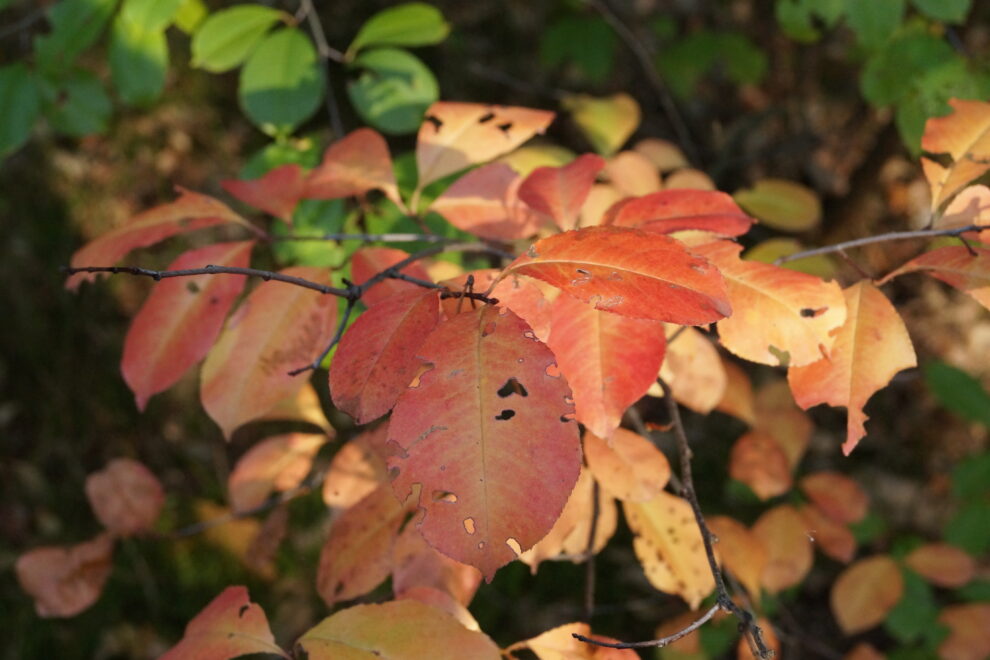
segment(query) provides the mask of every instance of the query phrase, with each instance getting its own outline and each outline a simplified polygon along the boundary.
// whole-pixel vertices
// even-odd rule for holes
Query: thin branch
[[[593,480],[592,493],[592,513],[587,545],[585,553],[586,557],[586,574],[584,607],[585,611],[585,620],[590,624],[594,609],[596,582],[595,561],[594,548],[600,514],[600,508],[599,497],[600,487],[597,480]]]
[[[117,274],[122,273],[150,277],[156,281],[177,277],[204,275],[228,274],[252,277],[259,277],[265,281],[277,281],[291,284],[326,294],[344,297],[349,295],[349,290],[333,287],[297,277],[276,272],[249,268],[208,265],[202,268],[167,271],[168,270],[153,270],[136,267],[115,266],[109,267],[96,266],[76,267],[62,267],[61,271],[68,276],[79,273],[104,273]]]
[[[438,243],[457,243],[460,239],[446,237],[433,234],[401,233],[368,234],[352,233],[328,233],[328,234],[305,236],[307,235],[298,235],[274,236],[270,238],[270,242],[293,241],[348,241],[352,240],[366,242],[415,242]]]
[[[614,13],[605,0],[588,0],[588,4],[601,14],[604,19],[633,53],[644,71],[648,80],[658,97],[661,105],[673,128],[678,140],[687,152],[689,159],[697,165],[701,164],[699,151],[668,87],[655,66],[650,52],[627,25]]]
[[[568,92],[560,88],[539,86],[529,81],[523,80],[476,62],[471,62],[468,66],[468,72],[477,77],[492,81],[518,91],[536,96],[552,98],[559,101],[569,96]]]
[[[930,229],[894,232],[857,239],[819,248],[812,249],[780,257],[774,261],[775,265],[813,256],[836,253],[840,253],[847,249],[883,242],[945,236],[953,236],[960,237],[964,233],[976,231],[985,231],[989,227],[985,225],[968,225],[961,227],[946,229]]]
[[[345,310],[340,319],[335,333],[330,342],[317,358],[307,365],[294,369],[288,372],[288,376],[295,376],[307,371],[318,369],[320,365],[327,356],[340,340],[347,326],[347,323],[357,302],[356,298],[348,297],[346,304]]]
[[[332,60],[339,63],[344,61],[344,54],[329,46],[319,17],[311,0],[301,0],[300,9],[305,12],[307,22],[316,44],[326,89],[326,104],[330,125],[335,138],[339,139],[345,134],[330,75],[328,61]]]
[[[658,639],[639,642],[623,642],[613,643],[596,640],[573,632],[572,637],[586,643],[609,648],[624,649],[663,647],[675,642],[693,632],[709,621],[722,607],[720,603],[715,603],[705,614],[685,628],[671,635]]]
[[[0,32],[0,39],[3,39],[11,35],[15,34],[28,27],[45,16],[47,7],[43,6],[28,13],[19,20],[3,28]]]

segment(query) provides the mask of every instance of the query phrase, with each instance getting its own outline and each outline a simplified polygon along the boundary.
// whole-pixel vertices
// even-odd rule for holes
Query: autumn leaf
[[[631,318],[598,310],[569,295],[561,295],[551,304],[551,326],[548,345],[555,355],[558,365],[572,390],[577,420],[600,437],[608,438],[619,425],[625,410],[643,396],[655,380],[664,356],[665,338],[663,324],[657,321]]]
[[[807,365],[791,367],[788,372],[788,380],[796,402],[804,409],[823,403],[848,409],[847,434],[842,453],[848,455],[866,434],[865,422],[868,418],[864,411],[866,403],[873,394],[886,385],[897,372],[917,365],[912,343],[900,316],[884,295],[869,282],[862,281],[844,290],[847,313],[845,322],[835,334],[835,340],[828,357]]]
[[[615,649],[594,645],[574,638],[575,634],[599,641],[615,643],[616,640],[598,635],[593,635],[590,626],[586,623],[569,623],[544,632],[537,636],[514,644],[505,649],[509,652],[522,649],[529,649],[540,660],[638,660],[639,656],[633,649]]]
[[[337,311],[337,298],[311,290],[276,281],[267,281],[255,288],[230,318],[226,328],[206,358],[201,375],[201,399],[208,414],[220,427],[227,438],[241,425],[264,415],[280,401],[296,393],[307,382],[304,376],[289,376],[287,372],[312,362],[325,348],[335,330]],[[329,284],[329,273],[324,269],[313,267],[293,267],[281,273],[324,284]]]
[[[291,396],[282,400],[256,421],[280,420],[304,422],[315,426],[323,430],[329,437],[333,438],[335,434],[334,430],[327,419],[316,391],[310,383],[306,384]]]
[[[259,178],[248,180],[221,180],[221,186],[229,193],[244,203],[264,211],[291,225],[292,215],[299,201],[304,196],[306,181],[305,173],[298,164],[291,163],[274,168]]]
[[[114,542],[110,534],[104,533],[87,542],[65,547],[39,547],[22,554],[17,560],[14,568],[21,588],[34,599],[36,613],[42,618],[62,618],[75,616],[93,605],[99,597],[111,570]]]
[[[688,167],[689,163],[682,150],[674,143],[667,140],[656,138],[644,138],[636,143],[633,148],[637,152],[647,157],[659,172],[664,173],[683,168]]]
[[[548,237],[536,242],[527,253],[508,266],[503,276],[516,273],[540,279],[583,301],[592,304],[597,309],[635,318],[644,318],[688,325],[696,325],[713,322],[731,313],[721,275],[704,259],[691,254],[682,243],[666,236],[651,234],[636,229],[613,227],[591,227]]]
[[[596,152],[607,158],[619,150],[639,126],[641,119],[640,107],[633,97],[625,93],[619,93],[606,97],[595,97],[584,94],[567,95],[562,101],[562,105],[571,115],[574,122]]]
[[[808,535],[820,551],[831,558],[844,563],[848,563],[854,558],[857,545],[856,540],[849,528],[829,517],[815,505],[800,506],[799,511],[804,519]]]
[[[648,502],[622,502],[627,522],[634,535],[634,549],[650,583],[660,591],[681,596],[693,610],[698,608],[701,602],[715,587],[705,551],[700,531],[689,503],[683,499],[663,492]]]
[[[417,137],[416,157],[419,175],[418,188],[422,189],[431,182],[475,164],[486,162],[511,151],[536,134],[542,134],[554,117],[554,112],[517,107],[440,101],[428,107]]]
[[[109,462],[104,469],[88,475],[85,484],[85,492],[97,518],[113,535],[123,537],[149,531],[153,528],[164,505],[165,495],[160,482],[150,470],[138,461],[126,458],[118,458]]]
[[[990,188],[984,185],[973,185],[965,188],[949,202],[944,212],[934,223],[934,229],[950,229],[976,225],[989,227],[977,233],[973,232],[966,233],[963,237],[971,237],[986,243],[990,243]]]
[[[73,254],[70,265],[74,267],[91,266],[113,266],[132,250],[153,245],[172,236],[226,223],[238,224],[257,232],[254,226],[216,198],[179,188],[180,196],[176,201],[155,207],[139,214],[126,223],[94,239]],[[77,273],[66,279],[66,289],[75,290],[82,281],[94,281],[98,275],[92,273]]]
[[[387,424],[381,424],[371,430],[365,431],[353,438],[341,447],[334,456],[327,471],[323,484],[322,496],[324,502],[328,507],[349,508],[387,481],[384,448],[388,431]]]
[[[729,472],[730,477],[746,484],[763,501],[785,493],[791,488],[792,478],[787,456],[771,435],[758,431],[750,431],[737,439],[733,446],[730,456]]]
[[[391,562],[392,589],[398,595],[420,587],[425,587],[448,594],[458,603],[464,606],[469,605],[480,585],[482,578],[481,573],[474,567],[456,561],[440,553],[426,542],[414,524],[407,524],[401,532],[393,545]]]
[[[878,555],[858,560],[843,571],[832,585],[830,597],[831,611],[839,626],[846,635],[853,635],[870,629],[883,621],[889,612],[900,600],[904,592],[904,583],[900,568],[892,558],[886,555]]]
[[[868,509],[868,496],[861,486],[848,476],[833,471],[819,471],[801,478],[798,486],[824,514],[839,523],[848,524],[859,522],[866,516]]]
[[[734,200],[748,212],[757,217],[767,226],[784,231],[795,232],[807,231],[817,226],[821,219],[822,213],[821,201],[813,191],[804,185],[788,180],[769,178],[758,180],[752,188],[739,190],[733,196]]]
[[[289,657],[275,642],[264,612],[258,604],[250,602],[247,587],[233,586],[227,588],[200,612],[187,626],[182,640],[162,656],[159,660],[217,660],[237,657],[248,654],[272,654],[285,658]]]
[[[752,426],[755,422],[755,398],[751,381],[745,371],[734,362],[723,358],[722,364],[726,377],[725,392],[715,408],[720,411],[737,418]]]
[[[351,278],[354,283],[360,285],[382,272],[396,265],[410,256],[407,252],[399,249],[380,247],[367,247],[357,250],[351,257]],[[396,294],[418,295],[422,288],[413,283],[391,278],[387,278],[364,291],[361,299],[364,304],[370,307]],[[401,273],[419,279],[430,280],[430,276],[421,263],[414,262],[401,269]]]
[[[984,660],[990,652],[990,603],[968,603],[944,607],[938,618],[939,623],[949,628],[950,634],[938,647],[939,657],[948,660]]]
[[[971,556],[962,550],[946,543],[929,543],[914,549],[903,559],[906,565],[934,585],[946,588],[958,588],[967,584],[975,577],[977,568],[975,561]]]
[[[206,274],[197,276],[167,279],[156,284],[151,293],[133,320],[125,338],[121,368],[125,381],[134,393],[138,409],[142,411],[150,397],[173,386],[188,369],[204,358],[213,345],[234,302],[243,290],[245,282],[244,277]],[[169,265],[168,270],[181,270],[214,265],[237,267],[248,267],[254,241],[231,243],[220,243],[185,252]]]
[[[489,582],[497,569],[537,542],[549,531],[564,506],[579,474],[580,448],[567,386],[559,374],[553,356],[516,314],[487,305],[440,323],[416,353],[430,368],[400,396],[390,422],[390,443],[397,445],[398,455],[389,458],[388,467],[399,472],[392,483],[397,496],[404,499],[416,485],[420,486],[419,505],[425,514],[419,526],[425,538],[438,550],[459,561],[478,567]]]
[[[953,112],[946,116],[928,119],[922,139],[922,150],[933,154],[949,153],[953,161],[947,167],[929,159],[922,159],[924,170],[932,191],[932,210],[936,209],[967,184],[990,169],[990,102],[949,99]]]
[[[752,597],[759,597],[762,573],[769,559],[769,553],[762,540],[743,524],[729,516],[713,516],[707,518],[707,523],[712,532],[718,540],[717,547],[725,569],[734,575],[746,589]]]
[[[469,272],[455,278],[443,281],[442,284],[455,291],[466,289],[468,276],[474,279],[473,290],[478,291],[489,291],[488,295],[498,300],[498,306],[508,308],[528,324],[538,339],[545,342],[550,335],[552,295],[560,292],[542,281],[517,275],[510,275],[500,279],[501,270],[493,269],[484,269]],[[441,305],[447,317],[455,315],[457,309],[473,309],[461,299],[449,298],[441,301]]]
[[[733,312],[731,316],[718,322],[719,339],[727,349],[744,359],[773,366],[784,364],[800,366],[814,362],[827,355],[833,343],[832,331],[841,326],[846,317],[845,304],[841,289],[835,282],[826,282],[816,277],[763,263],[742,261],[739,257],[740,245],[725,240],[693,248],[696,253],[709,259],[723,275]]]
[[[319,165],[310,172],[305,182],[304,199],[334,199],[362,195],[372,189],[379,189],[402,210],[406,210],[400,196],[387,143],[379,133],[371,128],[364,127],[353,131],[327,148]]]
[[[194,509],[198,522],[205,523],[202,538],[208,543],[222,550],[238,560],[246,568],[254,574],[267,580],[273,580],[276,575],[275,565],[271,557],[260,557],[258,551],[259,535],[265,532],[263,523],[254,517],[237,517],[231,509],[204,499],[195,502]]]
[[[330,389],[335,407],[353,416],[357,424],[365,424],[387,413],[420,369],[421,363],[416,357],[416,351],[439,321],[439,293],[433,289],[414,293],[399,293],[378,303],[359,316],[343,336],[330,366],[329,377]]]
[[[811,569],[813,558],[811,542],[807,534],[804,519],[794,507],[789,505],[779,505],[763,513],[753,525],[752,530],[755,535],[769,552],[769,558],[761,578],[763,587],[771,593],[776,593],[800,583]]]
[[[584,435],[584,454],[590,470],[602,487],[615,497],[624,501],[647,501],[653,499],[664,489],[670,477],[670,466],[665,456],[652,442],[636,433],[618,427],[607,442],[589,430]]]
[[[596,226],[607,223],[608,211],[618,206],[618,203],[624,199],[622,192],[615,186],[609,183],[594,183],[591,188],[585,203],[581,208],[578,226],[583,227]]]
[[[604,173],[607,179],[617,190],[622,197],[630,196],[636,197],[653,193],[660,190],[662,186],[662,181],[656,166],[647,156],[637,151],[627,150],[617,154],[607,161]]]
[[[693,328],[668,324],[666,328],[667,348],[659,375],[669,386],[675,400],[691,410],[703,414],[711,412],[725,396],[727,385],[727,375],[720,356],[714,344],[704,334]],[[663,397],[663,389],[655,382],[647,392],[650,396]],[[675,341],[670,341],[673,336],[677,337]]]
[[[551,217],[562,231],[576,229],[579,213],[586,199],[597,174],[604,168],[606,162],[601,157],[593,154],[583,154],[567,165],[556,167],[540,167],[533,171],[522,183],[518,191],[519,198],[535,210]]]
[[[236,512],[249,511],[264,503],[273,492],[285,492],[297,487],[301,484],[311,469],[314,457],[328,439],[324,434],[291,433],[267,438],[257,443],[238,460],[228,479],[231,508]]]
[[[450,615],[469,631],[480,631],[480,626],[469,610],[446,591],[426,586],[414,586],[402,591],[396,590],[395,600],[410,599],[442,611]]]
[[[722,192],[684,189],[672,189],[659,191],[640,197],[628,200],[616,207],[610,218],[610,224],[617,226],[637,227],[645,231],[664,234],[686,230],[701,230],[725,237],[744,235],[754,223],[754,219],[741,210],[732,197]]]
[[[391,660],[461,660],[468,658],[479,660],[500,660],[501,656],[498,647],[483,633],[466,629],[450,615],[440,610],[413,600],[400,600],[383,603],[359,605],[336,612],[305,633],[297,642],[297,647],[306,653],[309,660],[372,660],[377,657]]]
[[[671,173],[664,181],[664,189],[671,190],[716,191],[716,186],[713,180],[703,171],[693,168],[683,168]]]
[[[905,264],[882,279],[878,284],[883,284],[898,276],[912,272],[924,272],[970,295],[986,308],[990,309],[990,249],[976,248],[971,253],[965,246],[946,246],[927,252]]]
[[[467,173],[452,184],[431,204],[430,209],[442,215],[455,227],[484,238],[499,241],[509,241],[529,237],[535,234],[546,221],[544,217],[519,198],[519,190],[523,180],[508,164],[497,162],[482,166]]]
[[[795,470],[806,452],[814,430],[814,426],[808,414],[801,410],[794,401],[789,385],[785,379],[774,379],[764,384],[756,394],[753,401],[755,418],[751,423],[754,430],[762,432],[772,437],[786,456],[791,470]]]

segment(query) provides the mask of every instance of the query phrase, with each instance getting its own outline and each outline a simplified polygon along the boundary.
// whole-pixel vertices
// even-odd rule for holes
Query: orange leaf
[[[805,521],[808,534],[821,552],[837,561],[848,563],[854,558],[856,550],[856,541],[851,531],[844,525],[827,516],[817,506],[813,505],[803,506],[799,510]]]
[[[380,247],[367,247],[357,250],[351,257],[351,279],[356,284],[362,284],[374,276],[411,256],[406,252],[399,249]],[[374,285],[363,294],[361,299],[364,304],[370,307],[400,292],[408,294],[418,293],[423,289],[414,283],[388,278]],[[421,263],[415,262],[401,269],[402,273],[419,279],[430,280],[430,276]]]
[[[988,226],[988,230],[963,234],[967,237],[973,237],[985,243],[990,243],[990,188],[984,185],[973,185],[962,190],[949,204],[942,215],[934,222],[934,228],[941,229],[948,229],[973,225]]]
[[[949,628],[951,634],[938,646],[939,658],[946,660],[985,660],[990,653],[990,603],[970,603],[945,607],[939,615],[938,621]]]
[[[475,164],[483,163],[509,152],[536,134],[542,134],[554,117],[554,112],[517,107],[451,102],[436,102],[426,111],[424,121],[418,132],[416,154],[419,177],[418,188],[422,189],[431,182]]]
[[[633,150],[647,157],[660,172],[664,173],[689,166],[687,159],[682,150],[676,145],[670,141],[656,138],[646,138],[636,143]]]
[[[954,546],[944,543],[931,543],[919,547],[912,551],[904,560],[905,564],[934,585],[947,588],[956,588],[964,586],[972,580],[976,573],[976,565],[974,559],[964,551]]]
[[[731,196],[721,192],[712,191],[676,189],[656,192],[631,200],[616,210],[612,223],[617,226],[634,226],[646,231],[665,234],[690,229],[706,231],[725,237],[739,236],[746,233],[754,223],[753,219],[740,209]]]
[[[501,655],[497,646],[483,633],[466,629],[450,614],[414,600],[400,600],[377,604],[356,606],[336,612],[305,633],[296,644],[307,654],[308,660],[371,660],[376,657],[394,660],[500,660]]]
[[[404,504],[398,501],[388,485],[382,484],[334,521],[320,555],[317,578],[317,589],[322,599],[331,607],[338,602],[355,598],[372,590],[389,576],[392,566],[392,549],[407,513],[412,511],[413,500]]]
[[[286,658],[290,657],[275,642],[264,612],[258,604],[250,602],[247,587],[233,586],[227,588],[190,621],[180,642],[160,658],[160,660],[217,660],[221,658],[232,658],[248,654],[272,654]]]
[[[480,626],[469,610],[446,591],[426,586],[414,586],[401,591],[396,590],[395,600],[405,599],[414,600],[442,611],[452,616],[463,626],[468,630],[480,631]]]
[[[684,168],[671,173],[664,181],[664,188],[670,190],[716,191],[716,187],[712,179],[704,172],[700,170],[692,168]]]
[[[18,557],[15,566],[17,578],[23,590],[33,598],[38,616],[46,618],[59,618],[75,616],[93,605],[99,597],[110,572],[114,543],[111,535],[104,533],[89,541],[68,547],[40,547],[29,551]]]
[[[142,411],[150,397],[173,386],[189,368],[204,358],[216,340],[229,310],[244,288],[245,279],[238,276],[206,275],[168,279],[157,283],[133,321],[125,339],[121,367],[124,378],[135,395],[137,408]],[[210,264],[237,267],[248,267],[253,241],[216,244],[184,253],[168,266],[169,270],[200,268]]]
[[[114,536],[127,536],[151,530],[156,522],[164,504],[165,495],[162,486],[153,473],[141,463],[133,459],[120,458],[110,461],[103,470],[88,475],[85,484],[86,495],[98,519]]]
[[[636,433],[618,427],[607,442],[589,430],[584,434],[584,452],[589,469],[602,486],[618,499],[626,501],[648,501],[657,496],[667,484],[671,474],[670,466],[665,456],[653,443]]]
[[[787,382],[783,379],[776,379],[762,386],[756,395],[754,403],[754,411],[755,419],[752,423],[755,430],[761,431],[771,436],[787,457],[789,466],[793,470],[798,466],[810,442],[814,427],[810,417],[796,405]]]
[[[241,425],[264,415],[280,401],[293,395],[307,382],[304,376],[289,376],[287,372],[311,362],[324,350],[335,330],[337,311],[336,298],[311,290],[275,281],[267,281],[255,288],[230,318],[226,328],[204,361],[201,378],[201,399],[208,414],[220,427],[227,438]],[[281,273],[325,284],[329,284],[329,275],[325,269],[313,267],[293,267]]]
[[[545,342],[550,335],[551,315],[551,299],[546,296],[560,292],[541,281],[513,274],[498,280],[501,271],[494,269],[485,269],[473,271],[441,283],[454,290],[464,290],[468,276],[474,276],[474,291],[490,291],[489,295],[499,301],[498,306],[510,309],[530,326],[537,338]],[[457,309],[473,309],[470,305],[457,299],[451,298],[441,301],[441,306],[448,317],[455,315]]]
[[[711,260],[724,276],[733,314],[718,323],[719,336],[724,346],[736,355],[748,360],[770,365],[787,364],[799,366],[815,362],[827,354],[833,342],[831,332],[842,325],[846,316],[845,305],[841,289],[834,281],[826,282],[817,277],[763,263],[743,261],[739,258],[740,245],[725,240],[693,248],[695,252]]]
[[[236,512],[248,511],[264,503],[272,492],[284,492],[299,486],[309,472],[317,452],[327,441],[325,434],[290,433],[268,438],[257,443],[238,460],[228,479],[231,508]]]
[[[664,328],[660,322],[626,317],[598,310],[568,295],[560,295],[551,306],[551,329],[548,344],[573,393],[577,420],[601,438],[608,438],[619,425],[626,409],[644,395],[655,380],[663,359],[665,344]]]
[[[401,209],[405,209],[399,193],[393,170],[392,161],[386,141],[379,133],[370,128],[364,127],[356,130],[329,146],[325,152],[321,164],[311,171],[306,179],[303,197],[311,199],[333,199],[362,195],[371,189],[379,189]]]
[[[496,162],[475,169],[462,176],[443,192],[430,206],[432,210],[442,215],[454,226],[483,238],[500,241],[507,241],[529,237],[535,234],[547,220],[518,196],[523,179],[508,164]]]
[[[865,642],[861,642],[844,656],[842,660],[886,660],[886,656],[878,651],[872,645]]]
[[[756,619],[756,623],[760,628],[763,635],[764,642],[773,655],[773,657],[780,657],[781,647],[781,643],[771,622],[763,617]],[[754,660],[758,657],[754,653],[749,641],[744,634],[739,640],[737,644],[737,660]]]
[[[236,517],[230,509],[216,504],[208,500],[195,501],[194,509],[198,520],[202,522],[210,521],[202,535],[206,542],[223,550],[241,562],[248,570],[269,581],[275,577],[275,563],[259,556],[257,551],[259,537],[264,531],[263,525],[256,517]]]
[[[421,364],[416,358],[416,351],[439,321],[439,292],[434,290],[420,291],[413,293],[400,293],[380,302],[359,316],[343,336],[330,366],[329,380],[334,406],[354,417],[357,424],[365,424],[387,413],[420,369]]]
[[[932,276],[970,295],[986,308],[990,309],[990,249],[974,248],[975,256],[965,246],[946,246],[925,253],[909,262],[883,278],[878,284],[883,284],[895,277],[909,272],[926,271]]]
[[[769,552],[769,559],[761,578],[763,586],[772,594],[800,583],[811,569],[813,558],[811,542],[806,532],[806,526],[800,513],[791,505],[780,505],[764,512],[751,528]]]
[[[888,555],[877,555],[854,562],[840,574],[832,586],[830,597],[831,610],[839,626],[846,635],[853,635],[870,629],[883,621],[891,610],[900,600],[904,591],[903,577],[897,563]]]
[[[325,504],[330,507],[349,508],[387,481],[385,461],[383,450],[388,430],[387,424],[381,424],[372,430],[363,432],[344,444],[334,456],[324,480],[322,495]]]
[[[180,196],[176,201],[155,207],[133,217],[130,221],[91,241],[74,253],[71,259],[71,266],[112,266],[134,249],[149,246],[176,235],[225,223],[236,223],[257,231],[250,223],[220,201],[209,196],[179,188]],[[74,291],[82,281],[94,281],[97,275],[92,273],[79,273],[68,277],[65,287]]]
[[[407,524],[398,537],[393,547],[392,558],[392,586],[395,593],[400,594],[416,588],[430,588],[448,594],[458,603],[465,606],[470,603],[479,587],[482,577],[479,571],[474,567],[460,563],[438,552],[427,543],[413,524]]]
[[[922,139],[922,150],[932,153],[949,153],[954,161],[947,168],[928,160],[925,169],[932,191],[932,210],[936,209],[946,200],[968,183],[990,170],[990,103],[957,99],[949,99],[953,112],[946,116],[928,119]]]
[[[570,163],[560,167],[540,167],[533,171],[522,183],[518,191],[519,198],[534,209],[551,217],[560,229],[564,231],[576,228],[579,213],[598,174],[605,165],[605,160],[594,154],[583,154]]]
[[[306,179],[302,169],[298,164],[291,163],[274,168],[259,178],[250,180],[221,180],[221,186],[229,193],[241,201],[266,212],[291,224],[293,213],[299,201],[303,197],[306,184]]]
[[[734,519],[727,516],[715,516],[707,518],[708,526],[718,539],[717,548],[725,568],[735,576],[746,589],[752,597],[759,597],[761,576],[769,558],[768,552],[762,541],[746,526]]]
[[[788,380],[796,402],[804,409],[823,403],[835,406],[845,406],[848,410],[847,435],[842,450],[847,456],[865,435],[865,405],[872,395],[887,384],[897,372],[918,365],[911,340],[897,311],[880,291],[869,282],[861,281],[844,290],[847,313],[845,322],[835,334],[835,340],[828,357],[807,365],[791,367],[788,372]]]
[[[731,477],[748,485],[762,501],[785,493],[791,488],[792,480],[787,456],[771,435],[758,431],[750,431],[736,440],[731,451],[729,471]]]
[[[601,184],[597,183],[592,185],[585,203],[581,208],[579,220],[579,227],[597,226],[605,223],[606,213],[612,208],[616,207],[617,203],[623,199],[623,195],[613,184]]]
[[[717,410],[733,416],[751,425],[755,424],[755,400],[751,382],[746,372],[734,362],[723,358],[722,364],[726,377],[725,393],[716,407]]]
[[[664,492],[648,502],[623,502],[623,509],[629,526],[634,535],[634,549],[650,583],[660,591],[681,596],[688,604],[692,610],[697,609],[701,602],[714,588],[714,579],[711,573],[700,532],[690,505],[686,500]]]
[[[727,386],[727,375],[721,359],[715,346],[705,335],[693,328],[669,324],[665,327],[668,341],[666,353],[660,371],[660,376],[671,388],[674,399],[686,407],[705,415],[715,408],[724,397]],[[663,397],[663,391],[655,382],[648,393],[653,396]],[[676,334],[677,339],[671,342],[670,338]]]
[[[312,384],[306,383],[300,390],[293,395],[280,401],[257,421],[282,420],[306,422],[322,429],[329,437],[333,438],[335,433],[326,417],[317,393]]]
[[[622,196],[637,196],[646,195],[660,190],[662,185],[661,179],[656,166],[647,156],[637,151],[626,150],[621,152],[610,158],[605,167],[605,174],[607,178],[618,190]]]
[[[697,325],[715,321],[731,313],[721,275],[704,259],[691,254],[682,243],[666,236],[650,234],[636,229],[615,227],[591,227],[552,236],[539,241],[508,267],[504,273],[517,273],[540,279],[601,310],[637,318],[644,318],[688,325]]]
[[[613,642],[617,640],[592,634],[590,626],[586,623],[570,623],[552,629],[532,638],[512,645],[508,650],[527,648],[540,660],[638,660],[639,656],[633,649],[613,649],[589,644],[573,637],[574,633],[600,641]]]
[[[535,338],[527,325],[515,314],[486,305],[474,312],[463,313],[440,324],[419,349],[418,356],[430,367],[400,398],[390,421],[390,443],[397,445],[400,454],[389,458],[389,468],[399,471],[392,484],[397,495],[405,499],[415,485],[420,485],[419,506],[426,512],[419,526],[429,544],[456,560],[478,567],[490,582],[496,570],[546,535],[562,510],[580,471],[580,448],[567,386],[560,376],[549,349]]]
[[[835,472],[821,471],[803,477],[800,482],[800,488],[823,513],[837,522],[847,524],[859,522],[866,516],[868,508],[868,496],[859,484],[848,476]]]

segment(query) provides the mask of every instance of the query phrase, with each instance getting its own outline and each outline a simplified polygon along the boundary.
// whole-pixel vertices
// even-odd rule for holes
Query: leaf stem
[[[835,253],[842,253],[847,249],[872,244],[893,241],[944,236],[953,236],[960,237],[963,233],[990,229],[987,225],[968,225],[961,227],[946,229],[930,229],[894,232],[856,239],[827,246],[808,250],[780,257],[774,261],[774,265],[780,265],[787,262],[809,257]]]

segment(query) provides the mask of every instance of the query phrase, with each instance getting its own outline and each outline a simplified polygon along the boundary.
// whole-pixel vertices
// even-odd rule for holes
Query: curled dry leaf
[[[583,94],[569,95],[562,100],[562,106],[570,113],[575,124],[597,153],[608,158],[620,149],[639,126],[641,118],[641,111],[637,102],[629,94],[620,93],[605,97],[594,97]]]
[[[264,612],[258,604],[250,602],[247,587],[233,586],[227,588],[190,621],[180,642],[162,656],[160,660],[214,660],[222,658],[234,658],[242,655],[262,653],[275,655],[285,658],[289,657],[275,642]]]
[[[605,161],[599,156],[592,154],[583,154],[567,165],[556,167],[540,167],[529,174],[519,187],[518,195],[521,200],[537,211],[551,217],[562,232],[576,228],[580,211],[598,174],[605,166]]]
[[[934,585],[946,588],[959,588],[970,582],[976,575],[976,564],[973,558],[961,549],[946,543],[930,543],[917,548],[905,557],[904,561],[906,565]]]
[[[399,249],[380,247],[367,247],[357,250],[351,257],[351,279],[356,284],[362,284],[379,273],[410,257],[409,253]],[[422,290],[417,284],[396,279],[387,278],[365,291],[361,299],[364,304],[370,307],[399,293],[418,295]],[[429,274],[420,262],[415,262],[401,269],[401,273],[419,279],[430,280]]]
[[[946,116],[928,119],[922,139],[922,150],[931,153],[948,153],[953,161],[947,167],[932,160],[923,158],[922,165],[932,191],[932,210],[936,209],[972,180],[978,178],[990,168],[990,102],[949,99],[953,112]]]
[[[314,459],[319,450],[327,441],[327,436],[323,434],[291,433],[264,439],[256,444],[239,459],[228,478],[228,485],[231,507],[235,512],[249,511],[264,503],[273,492],[284,492],[299,486],[310,471]]]
[[[96,516],[112,535],[127,536],[151,530],[157,520],[165,501],[164,491],[157,477],[139,461],[126,458],[113,459],[103,470],[88,475],[85,484],[85,492]]]
[[[795,508],[789,505],[780,505],[765,512],[753,525],[752,531],[769,552],[769,558],[761,579],[763,587],[772,594],[800,583],[811,569],[813,558],[811,540],[808,535],[803,517]]]
[[[636,660],[640,657],[633,649],[612,649],[591,644],[576,639],[573,635],[577,634],[600,641],[617,642],[610,638],[592,634],[590,626],[586,623],[569,623],[544,632],[533,638],[514,644],[506,650],[510,651],[526,648],[533,652],[539,660]]]
[[[690,505],[687,501],[664,492],[648,502],[622,502],[627,522],[634,535],[634,549],[650,583],[660,591],[678,595],[684,599],[692,610],[697,609],[701,602],[714,588],[714,579],[711,573],[700,532]]]
[[[790,491],[792,478],[787,456],[772,436],[764,432],[751,431],[741,436],[734,444],[730,456],[729,475],[733,478],[746,484],[763,501]]]
[[[974,248],[972,254],[965,246],[946,246],[928,252],[910,261],[882,279],[878,284],[884,284],[893,278],[906,273],[922,271],[970,295],[986,308],[990,309],[990,249]]]
[[[259,178],[248,180],[223,180],[220,185],[229,193],[244,203],[266,212],[291,225],[292,215],[300,199],[302,199],[306,190],[306,176],[299,164],[289,163],[272,169]]]
[[[387,440],[388,424],[381,424],[372,430],[366,431],[353,438],[341,447],[332,460],[323,483],[322,497],[326,506],[347,509],[355,504],[387,480],[384,446]]]
[[[584,453],[589,469],[601,486],[619,500],[628,501],[649,501],[662,492],[670,477],[671,469],[665,455],[649,440],[634,432],[618,427],[607,442],[589,430],[584,434]]]
[[[727,374],[715,345],[701,332],[693,328],[668,324],[666,330],[668,344],[659,376],[669,385],[675,400],[691,410],[703,414],[711,412],[724,398],[727,386]],[[647,393],[652,396],[663,397],[663,391],[657,383],[653,383]],[[670,341],[675,334],[677,341]]]
[[[945,607],[939,615],[938,622],[948,627],[951,634],[938,646],[939,658],[946,660],[984,660],[990,653],[990,603],[970,603]]]
[[[868,630],[882,622],[902,597],[904,590],[904,583],[900,568],[892,558],[886,555],[878,555],[854,562],[841,573],[832,586],[830,598],[831,610],[839,626],[846,635],[852,635]]]
[[[869,504],[867,494],[855,480],[840,473],[828,471],[821,471],[803,477],[799,483],[800,488],[817,507],[826,515],[837,522],[847,524],[859,522],[866,516]]]
[[[754,598],[759,596],[762,573],[769,559],[769,553],[762,541],[753,532],[740,522],[727,516],[714,516],[706,519],[710,529],[717,538],[717,547],[725,569],[732,573]]]
[[[379,189],[401,209],[405,209],[400,196],[394,174],[392,161],[386,141],[380,134],[371,128],[364,127],[356,130],[329,146],[325,152],[321,163],[310,172],[305,182],[304,199],[333,199],[361,195],[373,189]]]
[[[18,557],[15,566],[16,575],[22,589],[34,599],[36,613],[43,618],[69,617],[74,616],[90,607],[99,597],[111,569],[114,541],[109,534],[104,533],[89,541],[72,546],[36,548]]]
[[[547,218],[519,197],[523,180],[508,164],[498,162],[485,165],[470,171],[452,184],[429,207],[441,215],[457,228],[487,239],[499,241],[509,241],[533,236],[544,225],[548,223]]]

